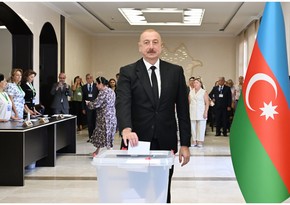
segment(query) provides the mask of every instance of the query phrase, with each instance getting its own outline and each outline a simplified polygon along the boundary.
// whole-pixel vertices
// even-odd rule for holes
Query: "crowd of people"
[[[86,84],[83,84],[82,78],[78,76],[75,77],[72,85],[66,84],[66,74],[61,72],[58,76],[58,82],[53,84],[50,93],[52,97],[51,107],[54,114],[72,114],[77,116],[77,130],[82,131],[85,120],[88,127],[88,142],[91,142],[96,148],[96,152],[93,154],[97,154],[102,147],[112,148],[117,125],[115,105],[117,83],[115,79],[111,79],[109,81],[103,77],[97,77],[95,83],[91,74],[86,74]],[[22,121],[45,114],[43,106],[37,106],[41,109],[37,110],[35,102],[36,90],[33,85],[33,81],[36,75],[35,71],[29,69],[24,72],[19,67],[11,70],[11,75],[7,83],[4,74],[0,74],[0,122],[7,122],[11,120],[15,120]]]
[[[206,131],[206,125],[208,120],[211,127],[215,127],[216,131],[215,136],[222,136],[220,135],[227,136],[230,131],[230,127],[234,116],[235,111],[241,92],[244,80],[243,76],[239,76],[239,82],[236,86],[231,78],[226,81],[224,77],[219,77],[218,81],[216,81],[215,85],[209,93],[203,88],[203,84],[200,77],[189,77],[189,83],[188,90],[190,110],[191,129],[192,137],[192,146],[197,147],[203,147],[204,139]]]
[[[77,116],[77,130],[81,131],[86,120],[89,139],[86,141],[93,144],[96,148],[96,151],[92,154],[96,156],[101,148],[105,147],[109,149],[113,148],[114,136],[117,130],[116,128],[117,124],[115,107],[116,91],[116,79],[111,79],[108,81],[105,77],[101,76],[96,78],[95,83],[92,74],[86,74],[86,83],[84,84],[82,79],[80,76],[76,76],[73,81],[72,85],[68,85],[65,81],[66,77],[65,73],[59,73],[59,81],[53,85],[50,93],[53,97],[53,101],[51,106],[54,110],[54,114],[72,114]],[[70,102],[68,101],[68,97],[70,97]]]
[[[187,164],[190,159],[189,146],[203,148],[207,123],[208,119],[216,128],[216,136],[227,136],[230,129],[230,124],[242,89],[243,77],[239,77],[239,84],[235,87],[232,80],[225,81],[224,77],[220,77],[210,92],[206,90],[200,77],[191,77],[187,87],[182,67],[159,59],[162,49],[162,42],[160,34],[152,29],[146,29],[140,36],[138,47],[142,58],[131,64],[122,67],[116,77],[109,80],[102,76],[97,77],[94,82],[92,74],[87,74],[85,84],[80,76],[76,76],[71,85],[66,83],[66,74],[61,72],[58,76],[58,81],[52,85],[50,93],[53,99],[51,106],[54,114],[72,114],[77,116],[77,130],[81,131],[86,123],[88,130],[88,142],[92,143],[96,149],[93,155],[97,155],[102,147],[109,149],[113,148],[114,136],[118,128],[122,138],[121,149],[127,149],[128,145],[137,146],[139,141],[150,141],[150,150],[168,150],[179,154],[179,160],[182,166]],[[24,119],[27,115],[36,116],[42,114],[36,108],[35,101],[36,91],[32,84],[36,73],[32,70],[27,70],[23,73],[21,69],[17,68],[12,70],[10,79],[7,84],[4,74],[0,74],[0,122]],[[174,167],[172,165],[169,174],[168,198],[166,202],[170,202],[170,185]],[[178,153],[178,136],[180,145]]]
[[[27,70],[23,73],[22,69],[18,68],[14,68],[16,69],[12,69],[10,78],[7,83],[5,76],[2,74],[0,74],[1,85],[0,116],[0,121],[5,122],[11,120],[21,120],[25,118],[29,115],[34,116],[42,114],[36,109],[35,105],[35,101],[36,91],[32,83],[36,74],[33,70]],[[22,77],[23,74],[23,79]]]

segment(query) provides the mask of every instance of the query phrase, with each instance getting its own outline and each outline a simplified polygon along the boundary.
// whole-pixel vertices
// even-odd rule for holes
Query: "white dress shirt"
[[[156,63],[153,65],[152,65],[149,63],[144,59],[143,60],[145,65],[148,73],[151,85],[152,87],[151,76],[152,70],[150,68],[151,66],[155,66],[156,67],[155,72],[157,80],[158,86],[158,94],[160,99],[161,91],[161,84],[160,69],[160,60],[158,59]]]

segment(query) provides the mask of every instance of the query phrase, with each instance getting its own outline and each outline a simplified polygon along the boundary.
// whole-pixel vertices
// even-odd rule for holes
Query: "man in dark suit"
[[[69,109],[68,96],[72,96],[72,92],[69,85],[65,82],[66,77],[65,73],[60,73],[58,77],[59,78],[59,82],[53,84],[52,88],[50,92],[50,93],[53,97],[53,101],[52,102],[51,107],[53,110],[54,114],[69,114]]]
[[[96,120],[96,109],[92,110],[87,107],[85,101],[92,101],[96,99],[99,91],[98,90],[95,83],[93,81],[93,77],[91,74],[87,74],[86,77],[86,84],[82,86],[82,91],[83,95],[82,102],[82,106],[83,114],[86,115],[87,119],[88,131],[89,135],[89,139],[91,138],[94,128],[95,130]],[[90,140],[86,141],[89,142],[89,141]]]
[[[179,160],[182,166],[188,163],[190,159],[190,154],[189,150],[191,133],[189,113],[189,108],[186,85],[182,67],[163,61],[159,59],[162,49],[162,43],[160,34],[152,29],[148,29],[141,34],[139,42],[139,52],[142,54],[143,58],[132,64],[120,68],[120,76],[118,81],[116,106],[118,123],[123,140],[121,146],[127,146],[129,142],[133,146],[137,146],[139,141],[147,141],[151,142],[150,150],[172,150],[175,154],[178,150],[177,125],[175,115],[175,109],[177,113],[179,124],[180,141]],[[170,202],[170,184],[173,171],[173,166],[170,171],[167,203]]]
[[[209,95],[210,97],[213,101],[215,105],[214,104],[214,108],[216,127],[216,136],[220,136],[221,134],[221,128],[223,128],[223,135],[227,137],[227,133],[228,117],[228,111],[230,111],[231,110],[232,96],[231,92],[230,87],[226,86],[225,83],[225,79],[224,77],[220,77],[218,81],[218,85],[213,87],[213,88]]]

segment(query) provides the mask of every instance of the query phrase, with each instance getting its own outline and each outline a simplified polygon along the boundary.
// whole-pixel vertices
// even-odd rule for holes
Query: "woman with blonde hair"
[[[25,93],[22,89],[20,85],[22,77],[22,73],[23,73],[22,69],[18,68],[14,68],[11,72],[10,82],[7,85],[5,89],[12,103],[12,117],[16,120],[23,119],[24,107],[25,101],[24,99]]]

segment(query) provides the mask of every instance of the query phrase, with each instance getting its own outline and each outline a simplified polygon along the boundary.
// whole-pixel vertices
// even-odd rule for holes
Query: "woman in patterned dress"
[[[99,91],[97,98],[93,102],[85,101],[89,109],[96,109],[96,126],[91,137],[90,142],[97,148],[93,155],[94,156],[99,153],[100,148],[105,147],[109,149],[113,147],[114,136],[116,131],[116,125],[117,123],[115,107],[115,94],[113,90],[107,86],[109,82],[103,77],[97,77],[96,80],[96,85]]]
[[[5,89],[5,90],[9,96],[10,99],[12,103],[12,115],[13,119],[20,120],[18,119],[23,119],[24,106],[25,102],[24,98],[25,94],[20,85],[23,71],[19,68],[14,68],[16,69],[12,69],[11,74],[11,82],[8,83]]]

